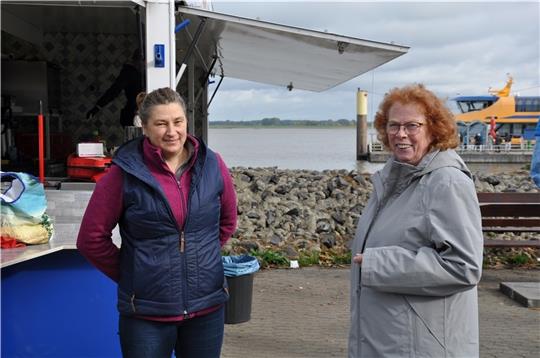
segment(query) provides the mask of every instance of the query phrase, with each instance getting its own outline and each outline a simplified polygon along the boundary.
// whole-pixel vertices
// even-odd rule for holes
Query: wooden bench
[[[511,232],[518,233],[529,232],[538,233],[538,239],[508,240],[484,238],[484,247],[525,247],[540,248],[540,193],[477,193],[482,217],[482,228],[483,232],[491,232],[500,233]]]

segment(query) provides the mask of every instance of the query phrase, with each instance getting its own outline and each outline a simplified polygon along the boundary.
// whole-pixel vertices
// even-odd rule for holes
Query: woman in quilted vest
[[[170,358],[174,351],[178,357],[219,358],[223,338],[224,324],[224,304],[228,297],[220,252],[221,247],[236,230],[236,195],[229,171],[219,155],[211,150],[199,139],[188,134],[185,103],[178,93],[168,88],[161,88],[149,93],[142,102],[139,113],[145,135],[129,141],[118,149],[109,172],[97,183],[83,219],[77,242],[78,249],[93,265],[118,284],[119,333],[123,357]],[[122,241],[119,249],[111,240],[113,228],[118,224]]]

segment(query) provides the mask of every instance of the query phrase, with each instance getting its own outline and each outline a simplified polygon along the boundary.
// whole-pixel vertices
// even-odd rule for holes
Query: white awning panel
[[[189,32],[194,33],[202,17],[207,19],[203,34],[198,43],[199,50],[209,62],[214,53],[219,57],[214,71],[219,75],[286,87],[292,84],[293,88],[321,92],[360,75],[408,52],[409,47],[365,40],[271,23],[180,6],[177,16],[177,24],[184,19],[190,19]],[[185,44],[190,42],[184,29],[177,34],[177,41],[183,35],[183,45],[177,44],[177,61],[182,61],[186,49]]]

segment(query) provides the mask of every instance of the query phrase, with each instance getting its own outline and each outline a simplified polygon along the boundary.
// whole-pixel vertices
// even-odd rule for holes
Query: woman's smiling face
[[[152,144],[162,149],[162,154],[165,159],[181,154],[187,137],[187,121],[185,113],[182,107],[177,103],[168,103],[170,104],[157,105],[152,109],[150,117],[146,124],[143,124],[144,132]]]
[[[413,165],[417,165],[428,152],[429,152],[433,139],[430,133],[427,121],[424,112],[420,106],[416,104],[406,104],[399,102],[395,102],[390,108],[388,112],[388,120],[386,129],[390,148],[393,153],[396,160]],[[392,129],[397,132],[391,133]]]

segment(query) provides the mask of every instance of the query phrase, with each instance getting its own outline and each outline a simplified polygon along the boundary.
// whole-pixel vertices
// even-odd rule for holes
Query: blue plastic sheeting
[[[533,153],[530,167],[531,167],[530,171],[531,177],[534,182],[539,189],[540,187],[540,120],[539,120],[536,127],[535,131],[536,141]]]
[[[1,326],[2,358],[21,357],[29,358],[34,357],[44,358],[48,357],[63,358],[85,357],[106,358],[121,357],[118,335],[118,313],[116,309],[116,284],[89,264],[76,250],[65,250],[3,268],[1,284],[2,299],[1,304]]]
[[[242,255],[238,256],[223,256],[222,260],[224,268],[225,276],[233,277],[251,274],[259,270],[260,266],[258,261],[255,257],[247,255]]]

